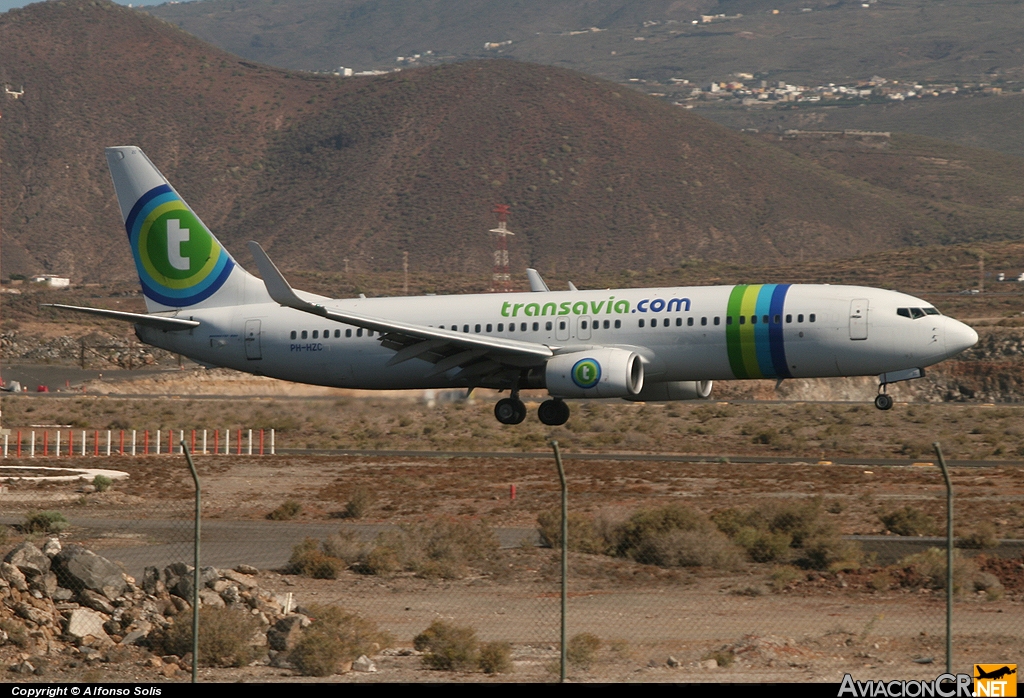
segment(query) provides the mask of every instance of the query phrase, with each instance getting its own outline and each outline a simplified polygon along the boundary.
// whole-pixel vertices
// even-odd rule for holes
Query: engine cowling
[[[704,399],[710,396],[713,381],[674,381],[670,382],[647,383],[639,393],[623,398],[632,401],[674,401]]]
[[[557,355],[548,360],[545,369],[546,388],[552,396],[568,398],[608,398],[621,397],[628,398],[641,392],[644,385],[644,370],[641,357],[636,353],[628,350],[615,348],[602,348],[588,351]]]

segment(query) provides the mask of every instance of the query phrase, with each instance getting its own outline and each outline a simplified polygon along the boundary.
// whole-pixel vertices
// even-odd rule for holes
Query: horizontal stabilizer
[[[133,313],[103,309],[56,304],[41,304],[42,307],[51,307],[64,310],[69,310],[133,323],[165,331],[178,331],[189,330],[200,325],[198,321],[155,315]]]

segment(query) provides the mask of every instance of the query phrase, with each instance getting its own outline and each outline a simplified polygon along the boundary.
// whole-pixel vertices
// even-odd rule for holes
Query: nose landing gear
[[[893,398],[886,393],[887,385],[892,383],[920,378],[924,376],[924,370],[920,368],[915,368],[885,373],[878,375],[879,383],[879,391],[874,401],[876,408],[884,411],[893,408]]]
[[[893,398],[886,393],[882,392],[877,395],[874,401],[876,408],[883,411],[891,409],[893,405]],[[879,388],[884,389],[884,384]]]

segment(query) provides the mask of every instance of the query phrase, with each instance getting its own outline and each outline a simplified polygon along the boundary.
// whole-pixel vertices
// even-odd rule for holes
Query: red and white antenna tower
[[[489,231],[497,235],[494,254],[494,267],[491,292],[511,292],[512,288],[508,253],[507,236],[515,235],[505,227],[510,205],[497,204],[492,212],[498,213],[498,227]]]

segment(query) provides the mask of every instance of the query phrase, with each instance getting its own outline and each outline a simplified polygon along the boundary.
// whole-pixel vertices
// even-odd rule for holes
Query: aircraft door
[[[868,299],[856,299],[851,301],[849,326],[850,340],[866,340],[868,337]]]
[[[249,360],[261,360],[261,321],[257,319],[251,319],[245,321],[245,333],[244,338],[246,357]]]
[[[569,319],[567,316],[560,316],[556,318],[556,339],[559,341],[568,341],[570,332]]]
[[[579,340],[589,340],[591,337],[591,318],[585,315],[579,317],[577,321],[577,329],[576,338]]]

